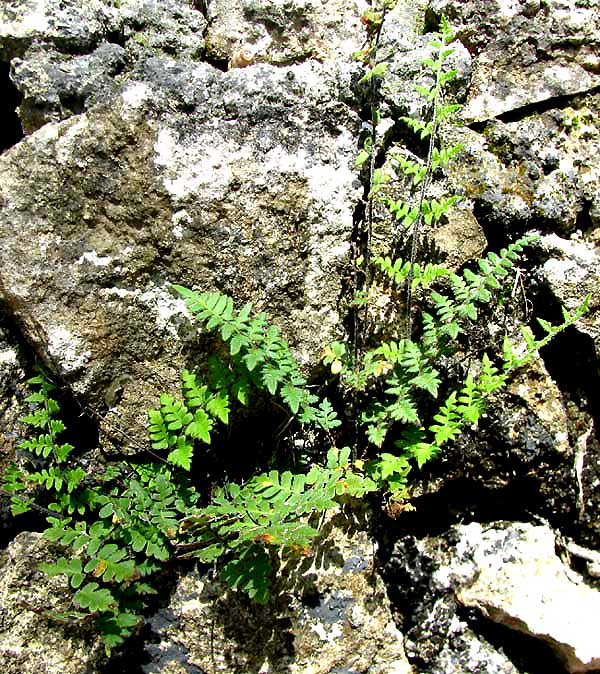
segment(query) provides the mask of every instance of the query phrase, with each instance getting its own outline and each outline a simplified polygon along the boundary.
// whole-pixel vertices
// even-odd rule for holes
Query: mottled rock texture
[[[191,327],[182,303],[171,292],[170,283],[225,291],[272,314],[310,375],[326,342],[345,333],[352,244],[363,234],[364,175],[353,164],[369,124],[368,87],[357,85],[361,72],[349,53],[364,47],[363,0],[85,0],[4,0],[0,5],[0,55],[22,97],[18,111],[27,137],[0,156],[0,433],[3,461],[13,457],[23,399],[22,382],[36,352],[74,393],[82,406],[105,418],[102,429],[119,427],[143,446],[147,408],[156,405],[159,390],[175,390],[178,370],[215,346]],[[425,157],[424,146],[409,141],[399,117],[427,111],[413,84],[431,85],[419,60],[429,55],[427,30],[436,28],[443,12],[457,28],[460,41],[450,63],[458,71],[448,97],[464,104],[464,128],[442,130],[446,141],[465,145],[456,163],[435,175],[432,195],[458,191],[465,199],[449,218],[422,238],[453,269],[471,263],[488,245],[496,249],[526,230],[540,230],[543,236],[505,302],[529,315],[559,319],[558,301],[573,309],[591,292],[591,312],[561,343],[517,377],[477,430],[469,430],[430,470],[415,474],[412,485],[419,523],[437,531],[461,519],[542,515],[587,546],[600,545],[597,421],[600,417],[600,397],[594,391],[599,357],[597,247],[600,240],[599,11],[594,0],[400,1],[388,15],[379,39],[381,52],[390,63],[380,89],[382,148],[400,140],[406,157]],[[404,674],[410,671],[366,534],[329,527],[323,537],[324,548],[300,568],[283,570],[280,592],[270,607],[254,607],[207,575],[183,574],[167,606],[149,619],[155,637],[145,645],[145,674],[263,673]],[[570,672],[590,671],[599,655],[575,601],[596,608],[598,593],[575,578],[553,555],[551,532],[539,526],[472,524],[441,536],[401,537],[384,577],[398,603],[398,626],[408,634],[407,651],[419,674],[512,674],[528,670],[477,629],[485,615],[549,643]],[[33,534],[22,534],[1,555],[0,669],[7,672],[101,672],[98,645],[92,636],[46,622],[39,609],[60,606],[67,588],[40,575],[35,564],[54,553]],[[484,352],[491,337],[499,343],[505,331],[516,334],[513,313],[486,313],[471,348]],[[372,234],[373,251],[385,252],[400,235],[376,210]],[[538,573],[555,592],[533,594]],[[405,531],[405,512],[383,537]],[[406,184],[389,185],[395,199],[406,193]],[[534,290],[532,306],[521,300],[525,289]],[[578,552],[593,564],[595,550]],[[16,342],[32,349],[24,357]]]
[[[326,519],[321,536],[314,547],[314,556],[299,563],[286,562],[273,599],[264,607],[253,605],[240,594],[232,592],[216,581],[191,573],[181,578],[168,605],[149,621],[158,639],[146,648],[152,662],[144,667],[145,674],[184,674],[190,671],[201,671],[210,674],[237,672],[254,672],[264,674],[327,674],[337,672],[368,672],[372,674],[412,674],[413,670],[405,658],[402,638],[393,621],[384,587],[374,567],[374,545],[364,531],[357,530],[352,517],[329,514]]]
[[[239,50],[248,49],[253,63],[265,62],[282,65],[300,62],[310,59],[321,61],[343,59],[361,47],[365,37],[359,18],[369,5],[365,0],[214,0],[208,4],[209,27],[206,34],[207,54],[209,59],[231,63]]]
[[[428,672],[457,672],[456,663],[465,664],[461,649],[470,652],[472,659],[468,672],[510,672],[517,671],[497,654],[486,670],[486,657],[478,664],[475,656],[490,647],[481,638],[473,643],[473,636],[460,611],[460,606],[475,610],[481,617],[526,634],[547,645],[568,672],[597,671],[599,654],[596,620],[600,594],[555,554],[556,536],[549,527],[520,523],[499,522],[486,525],[475,523],[453,527],[443,536],[418,539],[409,538],[398,542],[387,568],[401,583],[392,592],[397,596],[397,607],[405,612],[404,627],[408,637],[407,646],[412,654],[426,663]],[[465,642],[465,633],[471,638]]]
[[[444,13],[457,28],[462,42],[474,56],[473,71],[466,107],[463,113],[465,120],[482,121],[549,99],[587,91],[600,85],[598,46],[600,42],[600,16],[595,2],[587,0],[489,0],[484,3],[473,0],[434,0],[430,5],[430,11],[437,17]]]
[[[39,570],[39,564],[52,558],[56,551],[37,534],[26,532],[18,535],[5,551],[0,552],[0,669],[6,674],[27,674],[36,672],[43,674],[97,674],[104,652],[101,642],[93,631],[74,620],[56,620],[47,616],[46,612],[63,612],[69,610],[67,598],[69,593],[66,579],[48,577]]]
[[[182,304],[169,292],[169,284],[177,282],[203,289],[218,288],[267,309],[293,343],[302,359],[314,358],[339,325],[337,306],[352,228],[352,211],[360,193],[352,168],[357,117],[343,102],[347,76],[338,69],[309,64],[280,69],[262,65],[225,74],[211,67],[153,58],[139,65],[139,80],[124,86],[120,95],[84,114],[58,124],[48,124],[1,158],[3,208],[0,227],[2,270],[0,284],[11,312],[20,317],[30,340],[74,387],[98,406],[113,381],[128,374],[139,383],[155,374],[166,377],[181,347],[175,338],[184,336]],[[138,411],[150,393],[141,386],[132,402]]]

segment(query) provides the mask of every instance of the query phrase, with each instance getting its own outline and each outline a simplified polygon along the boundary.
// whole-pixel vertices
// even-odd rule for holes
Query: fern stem
[[[413,301],[412,284],[414,277],[414,264],[416,260],[418,249],[420,229],[423,221],[423,214],[422,209],[427,189],[431,181],[433,171],[432,166],[433,151],[435,146],[439,125],[438,111],[441,94],[441,80],[442,68],[440,61],[439,67],[436,73],[436,80],[435,95],[433,100],[432,121],[432,127],[429,140],[427,157],[426,162],[426,172],[421,185],[418,202],[418,213],[417,218],[413,225],[411,235],[410,269],[406,284],[406,316],[405,339],[411,339],[413,322],[412,315],[412,305]]]
[[[21,495],[16,493],[12,493],[0,488],[0,494],[7,497],[12,498],[16,498],[27,504],[29,508],[30,507],[40,512],[49,516],[55,517],[58,519],[63,519],[66,517],[59,512],[50,510],[33,502]]]

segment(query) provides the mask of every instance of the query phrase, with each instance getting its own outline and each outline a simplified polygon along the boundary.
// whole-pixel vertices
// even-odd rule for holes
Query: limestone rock
[[[78,56],[66,55],[51,51],[29,52],[26,59],[14,58],[12,66],[12,79],[24,98],[19,108],[19,114],[24,132],[31,133],[48,122],[57,121],[82,112],[92,105],[113,93],[115,78],[125,67],[126,50],[117,44],[102,43],[89,55]]]
[[[126,47],[132,56],[140,55],[140,49],[144,48],[154,53],[170,54],[185,58],[199,55],[204,45],[203,32],[206,26],[206,18],[185,0],[162,0],[158,3],[151,0],[88,0],[84,2],[53,0],[5,0],[0,9],[0,54],[3,60],[9,60],[15,56],[23,56],[28,49],[43,46],[45,52],[53,50],[67,54],[81,54],[90,53],[101,43],[119,44]]]
[[[453,131],[450,135],[451,143],[461,142],[465,147],[459,159],[448,167],[454,189],[473,201],[476,215],[490,227],[499,228],[508,234],[516,228],[552,230],[567,235],[579,229],[593,228],[600,197],[600,158],[598,152],[600,133],[596,120],[600,104],[599,94],[579,98],[572,106],[526,116],[521,120],[506,122],[495,120],[487,123],[480,133],[468,128]]]
[[[432,36],[422,33],[422,19],[425,9],[423,4],[402,0],[389,14],[385,21],[380,40],[379,53],[384,54],[389,62],[381,88],[381,96],[383,100],[382,110],[394,116],[405,115],[422,118],[428,115],[427,102],[415,89],[414,84],[429,87],[434,83],[422,62],[424,58],[431,58],[432,51],[429,45]],[[448,68],[456,71],[456,76],[450,86],[450,95],[460,101],[464,100],[471,73],[471,57],[467,50],[460,42],[456,41],[453,45],[454,53],[449,56],[446,62]]]
[[[435,663],[430,671],[462,671],[458,668],[442,669],[438,663],[448,660],[447,652],[453,650],[450,634],[455,630],[463,630],[455,603],[478,611],[486,618],[527,634],[549,645],[570,673],[594,671],[598,668],[600,654],[595,617],[599,611],[600,592],[588,585],[555,555],[555,534],[547,527],[521,523],[496,522],[488,525],[475,523],[453,527],[444,536],[419,539],[409,539],[398,542],[388,566],[388,573],[393,574],[400,586],[396,589],[398,605],[406,610],[404,629],[408,640],[414,640],[409,652],[421,653],[424,660],[431,660]],[[500,671],[516,671],[506,664],[489,670],[474,668],[462,660],[463,671],[475,672]],[[433,626],[442,632],[438,636]]]
[[[390,598],[398,616],[399,624],[405,636],[405,646],[409,659],[420,664],[419,670],[438,674],[517,674],[519,670],[504,653],[498,650],[482,636],[476,633],[464,617],[457,615],[457,603],[451,588],[444,582],[438,582],[435,572],[438,565],[445,562],[449,545],[445,537],[419,539],[411,536],[404,536],[395,543],[391,557],[383,564],[382,571],[388,585]]]
[[[600,358],[600,303],[597,296],[597,290],[600,279],[599,269],[600,253],[596,242],[587,240],[580,236],[567,239],[551,234],[543,237],[542,245],[549,257],[543,266],[541,272],[545,281],[549,286],[554,296],[568,309],[572,311],[578,307],[589,294],[590,296],[590,312],[583,317],[578,325],[578,329],[591,337],[594,341],[597,353]]]
[[[131,411],[121,422],[145,425],[144,410],[156,404],[157,375],[165,386],[173,386],[182,341],[193,340],[182,304],[168,289],[173,282],[205,290],[216,287],[234,296],[239,307],[249,299],[268,311],[292,342],[302,361],[314,360],[338,328],[337,303],[348,258],[354,207],[361,193],[353,168],[357,117],[341,100],[349,84],[350,71],[309,63],[282,69],[264,65],[223,73],[205,64],[197,66],[155,57],[138,66],[136,81],[123,86],[121,95],[73,119],[43,127],[1,157],[0,290],[13,314],[21,318],[27,337],[97,410],[114,381],[128,381],[123,402]]]
[[[209,26],[206,37],[208,58],[229,63],[236,52],[244,48],[249,50],[255,63],[265,62],[282,65],[301,62],[308,59],[348,61],[351,53],[361,48],[364,38],[364,31],[359,18],[369,6],[365,0],[249,0],[212,0],[208,6]]]
[[[185,0],[124,0],[108,3],[97,0],[82,3],[45,0],[38,2],[6,0],[0,8],[0,54],[3,60],[11,61],[13,80],[24,97],[19,110],[24,131],[29,134],[46,123],[59,120],[84,111],[113,94],[119,83],[126,81],[130,70],[138,61],[157,55],[189,59],[199,58],[204,49],[205,17]]]
[[[346,672],[377,674],[413,674],[412,669],[405,658],[402,637],[393,623],[385,590],[373,566],[374,546],[364,531],[348,530],[348,521],[339,514],[325,524],[321,541],[315,547],[315,557],[298,567],[292,565],[282,571],[276,594],[270,604],[261,607],[251,603],[240,594],[223,587],[219,582],[190,572],[180,580],[168,606],[157,613],[150,621],[158,641],[146,647],[152,662],[143,668],[146,674],[185,674],[193,670],[211,674],[252,671],[263,674],[329,674]]]
[[[456,595],[461,604],[479,609],[487,618],[547,642],[563,662],[568,671],[575,673],[593,671],[600,667],[600,649],[597,624],[593,618],[600,610],[600,593],[576,578],[555,554],[555,536],[549,528],[529,525],[510,525],[504,530],[486,529],[477,524],[472,524],[460,529],[457,545],[459,584]]]
[[[14,336],[8,328],[8,321],[4,321],[0,313],[0,476],[4,475],[4,470],[16,457],[16,444],[25,429],[20,419],[27,414],[29,410],[24,400],[26,394],[25,389],[25,360]],[[10,511],[10,499],[4,495],[0,494],[0,524],[1,538],[9,538],[15,523]]]
[[[39,563],[49,560],[52,554],[50,545],[36,533],[23,533],[18,535],[5,551],[0,552],[0,668],[4,674],[21,674],[32,672],[48,674],[99,674],[104,652],[101,642],[93,632],[81,624],[52,620],[45,616],[46,611],[67,611],[69,590],[64,579],[60,577],[50,578],[37,569]]]
[[[485,3],[460,0],[436,0],[430,4],[430,10],[437,16],[445,14],[458,31],[459,37],[475,57],[469,96],[463,115],[469,122],[486,120],[531,104],[592,89],[600,84],[598,48],[600,41],[600,14],[596,5],[585,0],[550,0],[544,3],[537,0],[491,0]]]

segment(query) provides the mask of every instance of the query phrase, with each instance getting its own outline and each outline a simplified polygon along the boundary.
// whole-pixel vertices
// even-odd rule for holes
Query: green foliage
[[[176,536],[179,520],[191,512],[191,505],[196,503],[198,495],[183,475],[173,480],[173,472],[163,463],[134,465],[118,464],[91,475],[75,462],[71,445],[58,442],[57,437],[66,428],[56,417],[60,410],[59,403],[49,395],[56,388],[44,372],[28,381],[35,391],[26,399],[33,410],[22,420],[40,433],[20,443],[21,465],[13,463],[5,473],[1,490],[12,495],[13,513],[19,514],[35,507],[48,513],[45,538],[64,547],[70,553],[40,567],[50,576],[64,575],[75,592],[71,599],[74,609],[63,614],[65,619],[93,617],[108,650],[121,644],[139,624],[147,597],[156,592],[151,584],[138,582],[139,578],[148,577],[151,581],[172,555],[172,539]],[[185,400],[194,413],[203,405],[218,419],[223,419],[225,412],[222,396],[208,393],[206,388],[198,387],[193,376],[186,372],[182,375]],[[165,400],[161,411],[170,432],[180,432],[185,439],[189,426],[178,426],[182,416],[181,408]],[[46,509],[39,506],[37,501],[52,501]],[[176,466],[186,462],[171,460]],[[35,497],[28,494],[37,489]]]
[[[571,315],[565,311],[563,324],[556,326],[540,321],[545,336],[537,341],[528,327],[521,328],[526,348],[516,352],[506,338],[502,354],[470,356],[468,367],[460,366],[454,374],[443,370],[463,352],[482,310],[504,301],[503,292],[512,285],[518,258],[535,237],[527,235],[496,253],[491,251],[474,266],[457,274],[441,264],[416,262],[421,223],[432,226],[440,222],[460,199],[457,195],[432,198],[427,191],[436,171],[445,168],[460,155],[461,144],[445,148],[440,142],[440,129],[461,107],[444,101],[444,90],[458,74],[446,65],[453,52],[453,31],[444,16],[439,31],[430,41],[431,55],[422,60],[432,85],[414,85],[431,117],[424,119],[403,116],[399,118],[416,137],[429,143],[424,161],[397,145],[385,149],[395,173],[374,168],[372,161],[378,146],[375,127],[380,118],[373,87],[370,94],[372,129],[356,161],[358,167],[370,161],[368,201],[380,201],[409,238],[410,258],[404,259],[387,256],[372,257],[368,248],[362,254],[390,288],[396,305],[392,315],[405,315],[404,339],[386,339],[376,343],[346,345],[335,342],[325,349],[323,362],[329,366],[349,398],[360,402],[359,424],[363,425],[367,472],[397,501],[407,496],[407,479],[413,461],[419,469],[442,452],[444,446],[456,440],[467,428],[476,425],[485,410],[487,399],[506,384],[510,371],[526,363],[528,358],[559,332],[579,318],[586,309],[585,304]],[[414,192],[409,198],[393,199],[383,187],[394,180],[411,187]],[[377,35],[371,31],[367,51],[370,62],[377,61]],[[399,330],[395,325],[378,326],[380,332],[393,334]],[[356,294],[368,298],[370,288],[355,289]],[[375,77],[371,66],[366,76]],[[412,317],[415,303],[419,311]],[[373,276],[365,274],[365,283]],[[492,358],[502,361],[497,366]]]
[[[223,340],[229,344],[229,351],[236,369],[245,368],[247,384],[244,388],[243,402],[247,401],[249,385],[268,391],[273,396],[278,395],[293,414],[303,423],[315,423],[325,430],[335,428],[340,423],[332,407],[324,400],[317,406],[318,398],[309,392],[307,382],[287,344],[277,327],[270,324],[265,313],[252,316],[252,304],[247,304],[239,311],[235,310],[232,298],[217,292],[198,293],[178,285],[173,285],[174,290],[186,300],[187,307],[197,320],[205,321],[207,329],[218,330]]]
[[[367,46],[355,55],[366,67],[358,86],[367,91],[372,108],[370,130],[355,163],[367,174],[369,205],[380,202],[410,245],[407,259],[371,255],[367,244],[362,256],[364,284],[355,286],[351,306],[368,314],[372,288],[384,284],[400,321],[375,325],[374,336],[353,343],[333,342],[324,348],[323,361],[338,382],[337,406],[311,387],[279,329],[248,303],[238,310],[232,298],[217,291],[197,292],[176,284],[172,289],[185,299],[192,318],[219,335],[228,349],[228,360],[210,359],[208,376],[183,369],[179,390],[159,394],[157,407],[148,411],[148,452],[138,463],[80,460],[71,444],[57,440],[65,430],[50,378],[43,372],[28,381],[33,390],[26,400],[31,408],[23,420],[32,430],[32,437],[19,442],[19,458],[6,469],[0,490],[10,496],[14,515],[36,508],[47,513],[46,539],[62,547],[61,555],[40,567],[50,576],[65,576],[72,591],[69,619],[93,619],[108,651],[120,645],[140,624],[161,576],[170,565],[190,559],[219,566],[223,580],[259,602],[269,601],[273,577],[282,558],[313,555],[323,513],[378,489],[395,502],[410,498],[409,474],[433,460],[482,418],[489,398],[506,385],[513,370],[522,366],[557,334],[583,316],[588,301],[571,313],[565,310],[559,326],[538,320],[543,336],[537,338],[529,327],[521,327],[522,342],[516,346],[506,336],[502,349],[472,347],[472,331],[482,323],[482,314],[504,302],[517,272],[517,261],[535,237],[525,236],[497,252],[491,252],[458,273],[440,264],[416,260],[420,224],[436,226],[459,200],[457,195],[433,197],[428,190],[435,173],[458,158],[462,146],[442,147],[439,131],[460,106],[444,103],[444,90],[457,74],[447,67],[453,34],[445,18],[431,41],[431,56],[423,60],[431,86],[415,85],[431,115],[426,119],[401,117],[409,131],[429,145],[425,161],[393,147],[390,151],[395,176],[375,167],[375,154],[384,148],[378,135],[377,88],[388,67],[377,55],[380,30],[394,0],[371,4],[361,19],[367,31]],[[248,405],[255,390],[281,400],[295,431],[321,449],[321,456],[301,457],[299,473],[274,468],[239,483],[223,481],[206,494],[196,492],[193,473],[221,428],[231,423],[236,404]],[[396,179],[411,188],[409,197],[395,200],[386,195],[386,184]],[[348,440],[348,428],[361,432]]]
[[[269,597],[268,577],[270,573],[270,549],[279,548],[283,554],[311,554],[310,544],[319,531],[308,523],[309,516],[338,506],[337,498],[345,495],[359,497],[375,489],[375,483],[351,468],[349,448],[330,450],[326,466],[313,466],[307,474],[294,474],[288,471],[281,473],[275,470],[256,476],[243,485],[229,483],[214,494],[211,504],[181,522],[180,532],[191,538],[191,542],[178,545],[182,557],[197,557],[206,562],[212,562],[222,556],[233,557],[223,565],[222,575],[232,586],[244,589],[252,598],[264,603]]]
[[[216,422],[228,423],[230,404],[229,396],[223,391],[209,391],[208,387],[199,383],[195,374],[183,369],[182,375],[182,398],[178,399],[164,392],[160,397],[161,408],[148,411],[150,437],[153,448],[157,450],[170,449],[167,461],[187,471],[190,471],[194,448],[194,441],[199,440],[207,444],[211,443],[211,432]]]

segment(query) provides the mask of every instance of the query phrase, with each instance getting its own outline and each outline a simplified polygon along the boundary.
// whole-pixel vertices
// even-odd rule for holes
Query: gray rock
[[[314,547],[314,556],[299,564],[286,562],[274,597],[267,606],[252,605],[240,594],[225,588],[209,576],[190,573],[181,578],[168,606],[157,613],[150,621],[158,641],[145,647],[152,661],[143,667],[146,674],[210,674],[251,671],[263,674],[363,674],[413,674],[404,654],[402,637],[393,622],[384,586],[373,567],[374,545],[364,532],[349,529],[346,517],[328,515],[321,539]]]
[[[9,60],[14,56],[22,56],[29,47],[44,45],[46,49],[71,54],[90,54],[101,42],[108,41],[126,46],[133,56],[140,53],[140,49],[188,58],[199,55],[204,45],[203,34],[206,24],[205,17],[185,0],[107,0],[87,0],[83,3],[57,0],[6,0],[0,10],[0,52],[3,60]]]
[[[173,386],[182,344],[190,337],[183,305],[168,289],[175,282],[205,290],[216,287],[233,295],[239,305],[251,299],[281,326],[303,362],[316,361],[323,345],[340,329],[337,305],[349,252],[354,207],[361,195],[353,168],[358,118],[344,103],[350,71],[311,63],[283,69],[264,65],[222,73],[210,66],[153,58],[140,63],[136,71],[140,79],[123,86],[120,96],[75,118],[45,126],[0,157],[2,208],[0,212],[0,289],[12,312],[23,320],[26,336],[96,409],[114,381],[128,376],[120,426],[132,422],[138,436],[143,437],[144,409],[156,404],[157,375],[166,386]]]
[[[480,121],[496,117],[506,112],[557,97],[588,91],[600,84],[598,48],[600,41],[600,14],[596,6],[586,0],[551,0],[547,2],[515,0],[491,0],[485,3],[459,0],[435,0],[430,5],[431,12],[438,16],[444,13],[458,30],[459,38],[475,57],[469,96],[463,115],[466,121]]]
[[[4,470],[16,457],[16,445],[24,430],[24,424],[19,420],[29,412],[28,405],[23,401],[26,395],[25,384],[25,360],[14,337],[7,328],[7,324],[0,315],[0,445],[3,449],[0,453],[0,476],[4,475]],[[5,536],[14,523],[10,510],[10,499],[5,495],[0,495],[0,529]]]
[[[364,38],[364,31],[359,18],[369,5],[363,0],[246,0],[212,0],[208,6],[210,22],[206,37],[208,58],[235,65],[235,58],[241,49],[249,50],[253,63],[265,62],[282,65],[301,62],[308,59],[340,61],[347,61],[351,53],[361,48]]]
[[[425,661],[432,672],[517,672],[499,651],[493,657],[481,656],[482,643],[484,652],[490,648],[481,638],[477,638],[456,614],[457,604],[476,610],[484,617],[547,643],[570,672],[584,672],[597,670],[599,655],[596,624],[590,617],[597,614],[600,592],[588,585],[555,555],[555,535],[547,526],[499,522],[484,526],[478,523],[455,526],[444,536],[400,541],[388,565],[388,573],[402,584],[397,590],[406,602],[405,632],[407,636],[407,652],[417,654]],[[412,588],[404,588],[411,581]]]
[[[600,305],[597,295],[597,289],[600,282],[600,253],[594,240],[587,240],[580,235],[565,239],[553,233],[542,238],[542,246],[548,257],[541,270],[542,277],[561,304],[571,311],[575,310],[589,294],[590,298],[590,311],[579,322],[577,329],[593,339],[598,356],[600,357]]]
[[[200,12],[190,7],[188,0],[121,0],[106,3],[99,0],[82,3],[62,3],[57,0],[43,0],[43,2],[5,2],[0,9],[0,54],[5,61],[12,60],[12,79],[24,97],[19,111],[24,131],[29,134],[44,124],[78,114],[111,96],[120,82],[126,81],[128,72],[139,61],[152,56],[169,56],[186,60],[199,58],[203,54],[206,20]]]
[[[115,78],[124,68],[127,55],[124,48],[116,44],[102,43],[90,55],[78,56],[66,55],[51,51],[28,51],[25,59],[15,58],[12,63],[12,79],[23,96],[23,100],[19,108],[19,115],[25,133],[31,133],[48,122],[59,121],[75,114],[79,114],[101,100],[111,96],[115,87]]]
[[[404,115],[420,118],[424,118],[429,114],[428,103],[415,89],[415,83],[429,88],[433,83],[430,71],[422,64],[423,59],[430,58],[433,52],[429,46],[431,35],[421,33],[423,9],[418,3],[409,3],[403,0],[391,11],[382,31],[379,50],[380,58],[389,62],[381,87],[382,109],[393,116]],[[454,53],[449,56],[445,63],[447,68],[456,70],[456,76],[449,88],[449,95],[456,100],[464,100],[471,73],[471,57],[466,48],[457,40],[452,46]]]
[[[448,138],[451,143],[462,142],[464,149],[457,161],[449,166],[449,175],[453,189],[472,200],[480,218],[490,227],[499,227],[508,234],[516,227],[549,230],[570,234],[580,228],[594,227],[593,217],[597,209],[600,190],[600,131],[595,121],[600,105],[600,96],[596,94],[579,99],[571,106],[525,117],[521,120],[513,122],[491,121],[479,133],[467,128],[451,131]]]
[[[587,585],[567,568],[555,554],[555,535],[547,527],[513,524],[502,530],[486,528],[474,523],[459,529],[456,547],[457,563],[451,567],[439,569],[438,573],[442,578],[452,577],[452,582],[458,584],[456,595],[460,604],[476,608],[492,620],[547,642],[562,661],[568,671],[573,673],[596,671],[600,665],[600,647],[596,623],[590,617],[598,614],[600,607],[600,592]]]
[[[508,657],[496,649],[481,636],[475,633],[466,621],[457,615],[457,606],[451,584],[437,580],[436,570],[440,564],[446,564],[450,548],[446,537],[417,539],[407,535],[397,542],[390,559],[383,568],[394,606],[401,616],[400,622],[406,638],[405,645],[408,657],[421,665],[418,670],[438,674],[517,674],[518,670]]]
[[[32,672],[48,674],[99,674],[105,650],[96,635],[84,624],[68,619],[62,621],[49,618],[46,613],[69,611],[68,598],[70,592],[64,579],[60,577],[50,578],[37,569],[41,562],[50,561],[54,552],[50,545],[36,533],[23,533],[18,535],[5,551],[0,552],[0,667],[5,674],[21,674]]]
[[[32,44],[41,43],[60,49],[69,50],[75,53],[89,51],[101,41],[110,19],[112,9],[100,0],[93,0],[83,3],[63,3],[59,0],[8,0],[0,7],[0,54],[3,60],[8,61],[14,56],[22,55]]]

